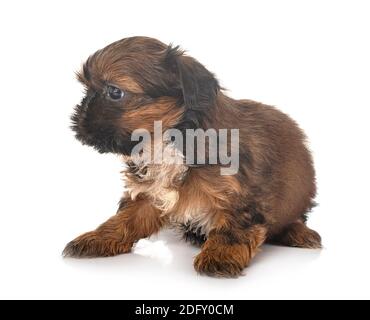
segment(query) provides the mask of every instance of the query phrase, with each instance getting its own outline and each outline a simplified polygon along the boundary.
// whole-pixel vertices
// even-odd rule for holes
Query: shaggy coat
[[[69,243],[64,250],[65,256],[82,257],[111,256],[129,252],[134,243],[159,231],[162,227],[171,226],[181,230],[186,240],[201,246],[201,251],[195,259],[194,266],[198,272],[214,276],[234,277],[240,275],[264,242],[268,241],[282,245],[318,249],[321,245],[320,235],[306,226],[306,218],[314,203],[315,191],[315,174],[311,156],[306,146],[305,135],[291,118],[273,107],[249,100],[234,100],[225,94],[214,75],[195,59],[187,55],[177,47],[168,46],[157,40],[145,37],[132,37],[115,42],[89,57],[77,78],[86,86],[86,96],[76,108],[72,120],[77,139],[103,153],[110,152],[121,155],[126,167],[124,173],[128,190],[121,199],[118,212],[95,230],[84,234]],[[181,164],[141,162],[134,161],[131,151],[137,142],[131,140],[131,134],[137,128],[145,129],[153,133],[153,121],[162,121],[163,130],[175,128],[183,132],[187,129],[239,129],[239,169],[236,175],[220,175],[221,164],[186,165],[186,151],[178,153],[184,159]],[[154,138],[149,147],[156,147]]]

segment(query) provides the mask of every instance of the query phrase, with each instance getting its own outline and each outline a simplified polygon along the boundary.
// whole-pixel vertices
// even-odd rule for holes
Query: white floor
[[[2,264],[0,298],[64,298],[135,299],[265,299],[274,298],[278,299],[325,298],[369,298],[368,262],[363,264],[364,255],[369,255],[365,249],[351,250],[350,245],[342,247],[343,243],[336,248],[331,245],[322,250],[310,250],[279,247],[267,245],[262,248],[262,252],[256,257],[253,263],[246,271],[246,275],[237,279],[216,279],[197,275],[192,267],[192,259],[200,250],[178,240],[176,235],[170,231],[164,231],[158,236],[143,240],[138,243],[133,253],[110,258],[79,260],[62,258],[57,250],[46,250],[49,246],[40,242],[37,247],[30,246],[24,238],[24,251],[10,257],[3,254]]]

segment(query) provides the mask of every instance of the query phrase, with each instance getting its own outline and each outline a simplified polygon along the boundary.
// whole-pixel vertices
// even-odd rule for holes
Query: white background
[[[369,184],[370,34],[370,9],[367,1],[190,1],[89,1],[3,1],[0,5],[0,111],[1,164],[0,169],[0,298],[60,298],[183,299],[334,298],[370,298],[369,213]],[[72,108],[82,98],[82,89],[73,76],[89,54],[115,40],[133,35],[145,35],[155,37],[167,43],[179,44],[216,74],[232,97],[252,99],[276,106],[296,119],[309,136],[317,170],[320,206],[313,211],[309,225],[321,233],[325,248],[320,251],[264,246],[244,277],[237,279],[215,279],[197,275],[192,266],[192,260],[199,250],[177,239],[176,235],[166,232],[138,243],[135,253],[106,259],[79,260],[63,259],[60,254],[65,244],[79,234],[94,228],[114,213],[123,188],[119,173],[122,166],[116,156],[100,154],[76,141],[69,127]]]

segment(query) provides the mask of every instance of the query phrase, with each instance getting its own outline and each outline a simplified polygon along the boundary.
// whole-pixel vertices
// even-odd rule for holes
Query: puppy
[[[286,246],[306,248],[321,248],[320,235],[306,226],[307,214],[313,206],[316,191],[314,170],[311,156],[305,145],[305,135],[293,120],[273,107],[249,100],[234,100],[225,94],[214,75],[195,59],[187,55],[177,47],[168,46],[157,40],[145,37],[130,37],[113,43],[89,57],[77,78],[86,86],[86,95],[76,109],[71,119],[77,139],[103,153],[111,152],[121,156],[126,165],[124,173],[128,190],[121,199],[117,213],[93,231],[83,234],[67,244],[63,255],[74,257],[93,257],[112,256],[129,252],[137,241],[158,232],[162,227],[171,226],[180,229],[187,240],[202,247],[194,261],[196,272],[212,276],[235,277],[242,273],[263,243],[268,242]],[[154,137],[155,125],[161,123],[161,133],[173,128],[184,134],[190,129],[238,130],[238,170],[232,174],[222,174],[221,169],[225,167],[218,157],[216,162],[210,160],[210,143],[206,144],[205,162],[187,162],[191,152],[193,158],[196,150],[181,149],[169,139]],[[142,157],[144,148],[158,150],[158,142],[170,147],[170,154],[176,154],[176,162],[158,162]],[[132,139],[133,132],[138,129],[149,133],[153,140],[144,142]],[[139,142],[144,146],[140,152],[132,153]],[[229,140],[225,145],[231,148]]]

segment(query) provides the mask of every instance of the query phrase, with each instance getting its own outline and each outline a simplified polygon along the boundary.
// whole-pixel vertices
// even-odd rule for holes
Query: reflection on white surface
[[[155,240],[143,239],[138,242],[133,250],[133,253],[142,256],[151,258],[159,261],[163,265],[170,265],[173,259],[173,255],[165,241],[161,240]]]
[[[146,274],[157,272],[162,272],[164,268],[173,272],[180,277],[192,276],[196,278],[197,275],[192,265],[194,257],[200,252],[200,248],[189,244],[180,239],[179,235],[171,230],[163,230],[158,234],[146,239],[141,239],[133,248],[131,253],[110,257],[86,259],[81,259],[69,258],[63,259],[65,264],[83,271],[103,272],[104,273],[111,272],[115,274],[134,274],[139,270]],[[261,275],[268,278],[278,273],[283,276],[287,275],[284,273],[294,270],[302,270],[315,263],[326,250],[315,250],[283,247],[270,245],[262,245],[260,251],[252,261],[249,267],[245,269],[246,278]],[[203,281],[212,280],[214,279],[202,276]],[[276,268],[277,265],[281,266],[285,264],[285,268]]]
[[[279,299],[340,297],[356,294],[355,288],[360,285],[364,286],[363,280],[344,277],[340,279],[341,283],[340,287],[350,288],[353,290],[331,290],[338,287],[338,273],[346,275],[354,259],[341,259],[342,247],[337,249],[325,241],[330,249],[314,250],[291,248],[267,245],[262,246],[261,251],[253,260],[250,266],[244,271],[245,275],[235,279],[221,279],[198,275],[193,267],[193,259],[200,252],[199,248],[180,240],[179,235],[170,230],[164,230],[158,234],[138,242],[131,253],[107,258],[79,259],[68,258],[63,259],[56,250],[37,252],[25,251],[22,256],[18,255],[19,263],[12,263],[12,272],[20,276],[15,282],[8,278],[2,278],[7,290],[7,296],[60,298],[107,299],[252,299],[275,298]],[[368,264],[357,264],[358,273],[368,272]],[[356,259],[364,257],[355,251]],[[34,294],[37,287],[41,287],[37,295]],[[59,247],[55,243],[51,243],[52,248]],[[24,268],[24,261],[27,261],[27,268]]]
[[[101,296],[115,298],[168,298],[209,299],[216,298],[221,299],[244,298],[263,298],[267,294],[271,297],[281,298],[293,296],[307,285],[314,285],[309,279],[315,279],[322,271],[317,270],[317,263],[326,258],[326,250],[314,250],[290,248],[268,245],[264,245],[242,276],[236,279],[221,279],[198,275],[193,267],[193,259],[200,252],[200,248],[186,243],[180,239],[180,235],[170,230],[163,230],[157,235],[141,240],[134,246],[132,253],[106,258],[82,259],[63,259],[64,264],[67,268],[63,271],[85,286],[95,286],[98,282],[100,287],[105,287],[107,282],[116,287],[122,285],[130,291],[121,290],[101,293],[93,290],[88,294],[93,298]],[[282,294],[280,288],[284,287],[289,278],[290,286],[289,294]],[[331,282],[330,275],[325,272],[326,281]],[[80,288],[81,292],[87,293],[86,288]],[[83,294],[77,291],[76,298]],[[302,278],[303,273],[308,279]],[[144,286],[146,290],[142,290]]]

